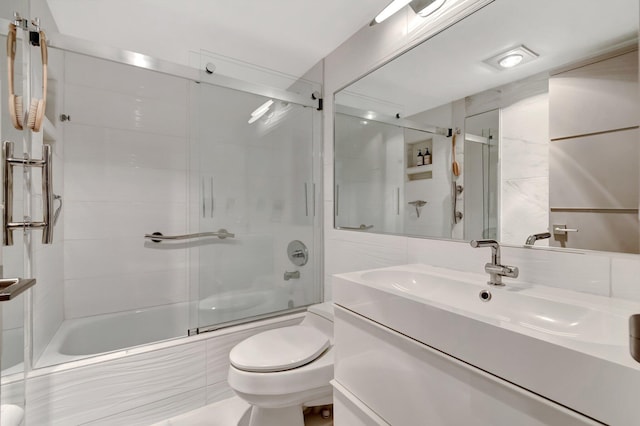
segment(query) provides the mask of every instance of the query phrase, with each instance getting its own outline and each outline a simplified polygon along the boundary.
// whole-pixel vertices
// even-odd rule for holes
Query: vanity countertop
[[[629,316],[640,312],[640,303],[508,280],[503,288],[486,285],[488,274],[462,272],[418,264],[334,275],[333,280],[334,303],[472,365],[607,424],[631,424],[639,418],[634,409],[640,389],[640,364],[631,357],[629,349]],[[488,290],[492,295],[487,302],[479,294]]]

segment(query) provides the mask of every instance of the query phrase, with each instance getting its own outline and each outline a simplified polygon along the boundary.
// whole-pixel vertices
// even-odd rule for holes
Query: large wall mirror
[[[493,238],[508,244],[562,247],[638,254],[640,236],[638,216],[639,194],[638,10],[638,0],[585,1],[581,0],[496,0],[335,94],[335,228],[381,233],[455,239]]]

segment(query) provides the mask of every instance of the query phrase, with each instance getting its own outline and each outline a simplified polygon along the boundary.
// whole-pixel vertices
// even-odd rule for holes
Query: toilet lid
[[[234,347],[230,354],[230,361],[233,366],[241,370],[256,372],[274,372],[292,369],[307,364],[321,355],[330,345],[329,338],[316,329],[304,326],[292,326],[263,332],[246,339]]]

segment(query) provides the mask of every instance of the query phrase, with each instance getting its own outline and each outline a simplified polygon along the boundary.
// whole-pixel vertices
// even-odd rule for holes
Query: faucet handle
[[[519,274],[519,270],[518,267],[512,266],[502,265],[498,265],[491,263],[486,263],[485,266],[485,272],[493,275],[502,276],[510,278],[517,278]]]
[[[495,240],[491,239],[484,239],[480,240],[471,240],[470,243],[471,247],[475,248],[486,247],[498,247],[499,243]]]

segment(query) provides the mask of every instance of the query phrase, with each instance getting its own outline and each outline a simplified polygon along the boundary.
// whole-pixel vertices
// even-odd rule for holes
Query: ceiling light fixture
[[[414,11],[415,13],[422,17],[426,17],[430,15],[440,8],[444,4],[446,0],[413,0],[410,2],[410,6]]]
[[[498,63],[501,67],[506,68],[510,68],[515,66],[521,63],[523,59],[523,55],[515,53],[517,54],[512,54],[505,57],[501,59]]]
[[[372,26],[378,23],[380,23],[387,19],[396,13],[401,9],[411,2],[411,0],[394,0],[379,13],[370,24]]]
[[[524,44],[500,53],[490,58],[483,61],[485,63],[498,70],[504,70],[533,61],[538,58],[538,54],[525,47]]]
[[[256,121],[262,117],[269,109],[274,102],[274,101],[270,99],[255,110],[251,113],[251,116],[248,122],[250,124],[254,123]]]

